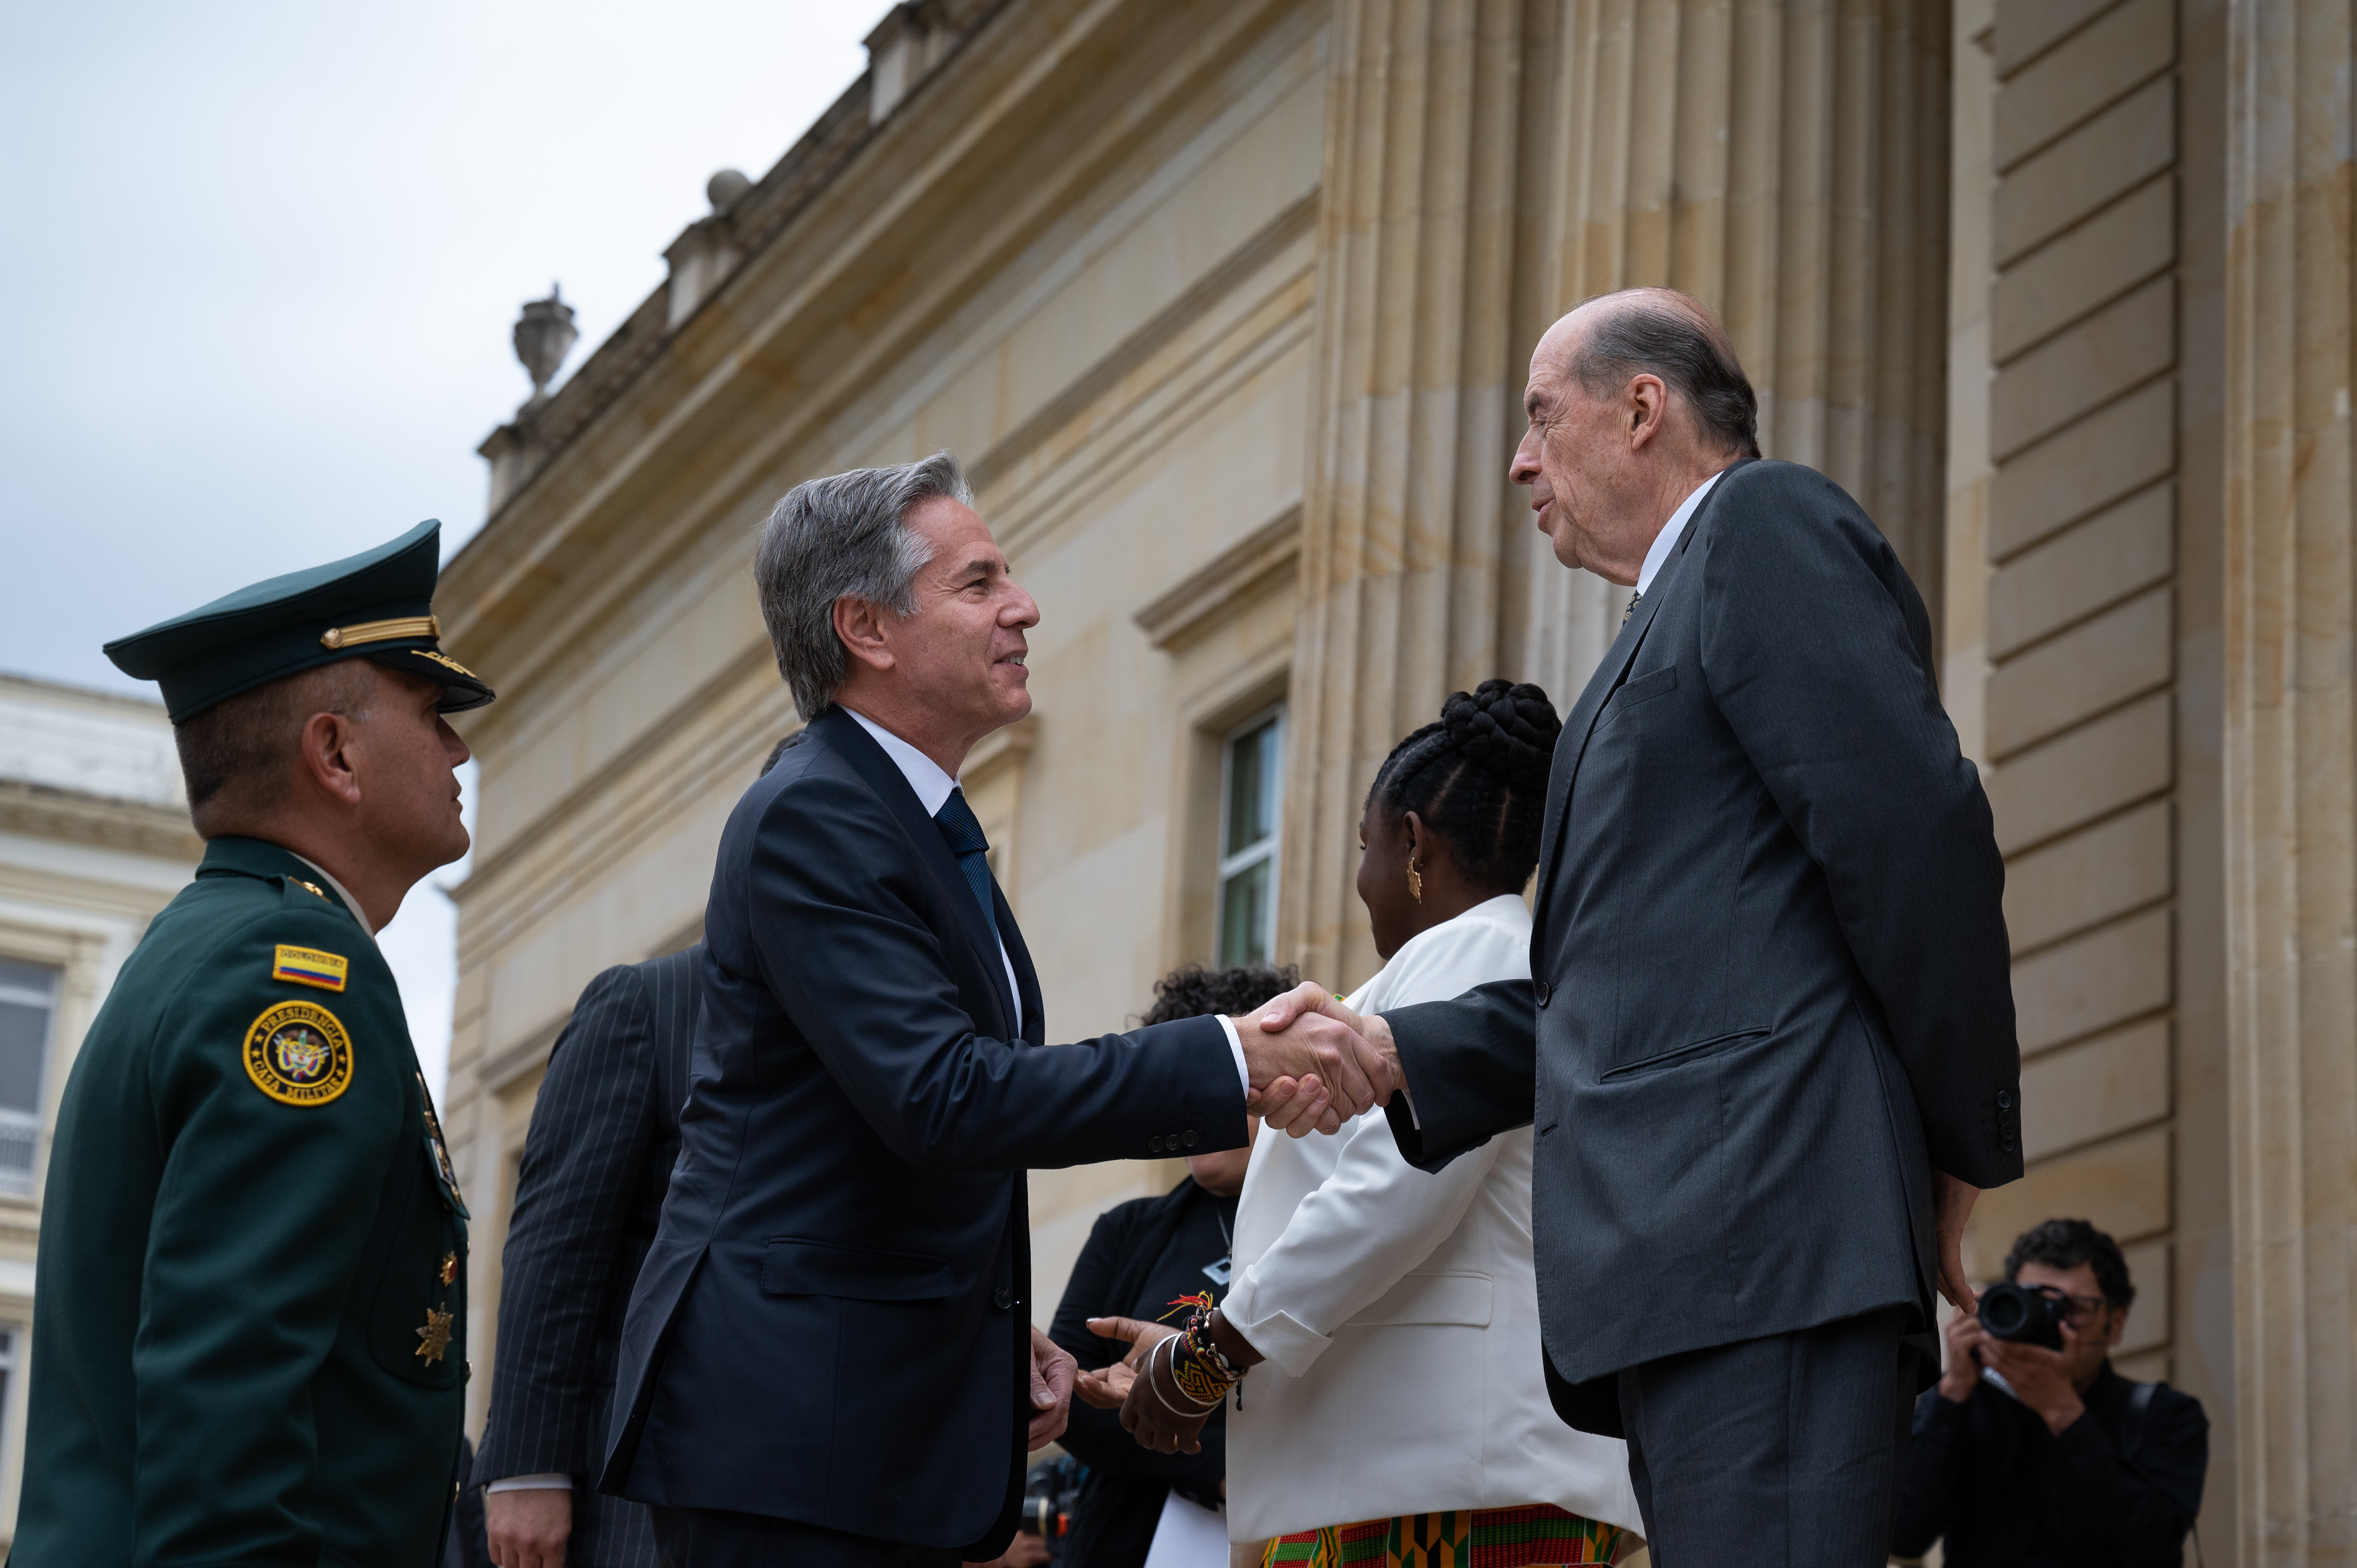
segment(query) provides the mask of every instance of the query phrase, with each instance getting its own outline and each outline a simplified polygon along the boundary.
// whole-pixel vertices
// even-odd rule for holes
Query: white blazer
[[[1382,1110],[1351,1120],[1335,1137],[1262,1135],[1251,1158],[1233,1230],[1234,1283],[1222,1311],[1267,1360],[1244,1380],[1227,1421],[1229,1534],[1245,1541],[1383,1517],[1542,1503],[1641,1530],[1622,1442],[1572,1431],[1553,1412],[1544,1387],[1530,1217],[1533,1134],[1528,1127],[1498,1137],[1429,1176],[1403,1160]],[[1528,978],[1532,918],[1519,897],[1496,897],[1412,939],[1348,1003],[1361,1012],[1451,998],[1484,982]]]

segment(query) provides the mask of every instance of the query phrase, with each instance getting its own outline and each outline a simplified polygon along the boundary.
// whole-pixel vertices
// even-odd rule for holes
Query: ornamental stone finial
[[[554,283],[549,297],[526,303],[512,330],[512,342],[517,357],[532,378],[533,392],[526,405],[532,408],[546,399],[546,388],[578,337],[573,308],[562,301],[559,289]]]

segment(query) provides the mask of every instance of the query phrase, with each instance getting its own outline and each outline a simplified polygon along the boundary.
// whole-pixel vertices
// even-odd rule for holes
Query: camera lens
[[[1983,1295],[1978,1314],[1982,1326],[1992,1337],[2001,1339],[2013,1339],[2021,1336],[2030,1322],[2030,1302],[2029,1294],[2017,1284],[1992,1285]]]

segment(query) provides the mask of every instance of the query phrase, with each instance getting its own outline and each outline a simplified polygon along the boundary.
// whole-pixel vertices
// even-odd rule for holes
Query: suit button
[[[994,1292],[993,1304],[998,1310],[1006,1310],[1011,1307],[1013,1300],[1012,1293],[1009,1287],[1002,1285]]]
[[[2010,1153],[2015,1149],[2016,1140],[2012,1133],[2007,1133],[2000,1140],[2001,1151]]]
[[[1147,1146],[1149,1152],[1157,1154],[1162,1152],[1164,1141],[1158,1134],[1148,1138]]]
[[[1543,1008],[1548,1005],[1551,996],[1551,987],[1544,980],[1539,980],[1534,983],[1534,991],[1537,1006]]]
[[[2012,1092],[2008,1090],[2002,1090],[1997,1092],[1996,1102],[2001,1109],[2009,1109],[2014,1104],[2014,1098]]]
[[[1196,1144],[1199,1140],[1199,1133],[1194,1130],[1190,1129],[1182,1133],[1181,1140],[1183,1146],[1190,1148]]]

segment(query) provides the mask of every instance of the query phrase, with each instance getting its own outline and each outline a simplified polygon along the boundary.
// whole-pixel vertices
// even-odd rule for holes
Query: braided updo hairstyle
[[[1536,866],[1548,776],[1561,722],[1547,694],[1538,685],[1491,679],[1470,693],[1454,693],[1444,702],[1441,719],[1410,733],[1388,755],[1370,791],[1369,801],[1397,816],[1414,811],[1426,826],[1442,835],[1469,879],[1502,890],[1520,892]]]

